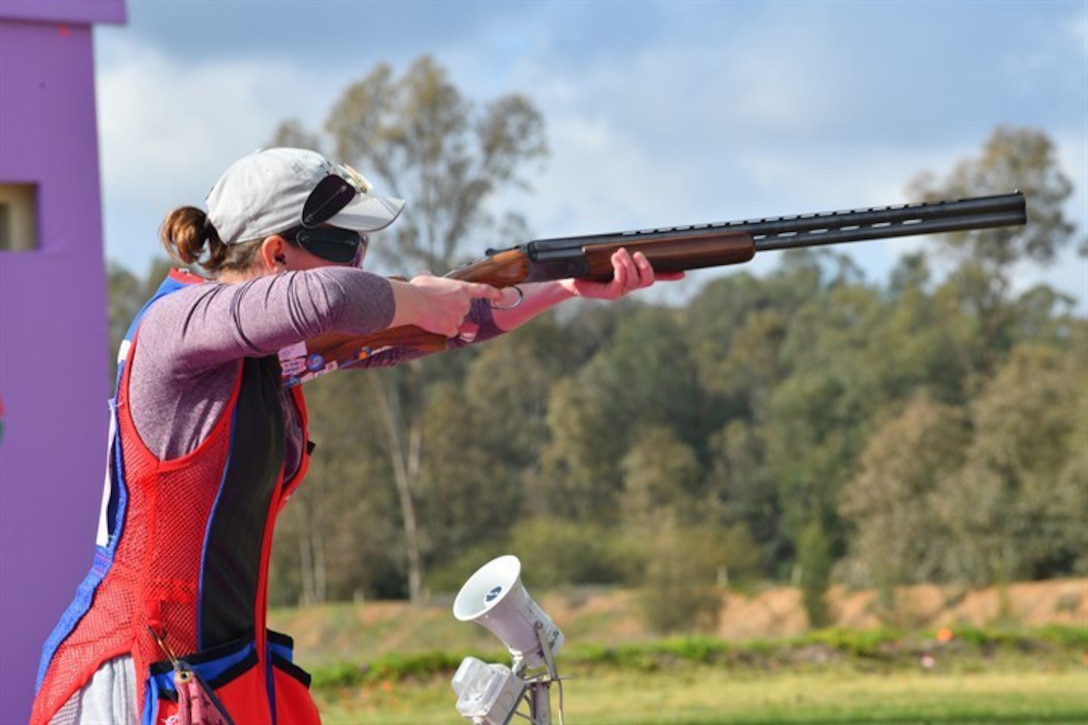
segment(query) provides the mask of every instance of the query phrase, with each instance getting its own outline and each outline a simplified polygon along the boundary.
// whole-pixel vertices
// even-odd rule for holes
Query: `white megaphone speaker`
[[[477,622],[499,637],[511,652],[516,672],[521,664],[531,668],[548,666],[549,661],[559,650],[563,642],[563,634],[528,594],[520,579],[521,563],[515,555],[505,555],[490,561],[475,572],[464,584],[456,597],[453,607],[454,616],[460,621]]]

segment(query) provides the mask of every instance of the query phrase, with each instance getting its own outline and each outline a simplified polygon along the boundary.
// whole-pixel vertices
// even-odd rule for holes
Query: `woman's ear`
[[[270,272],[274,273],[286,271],[288,269],[287,262],[288,258],[286,241],[279,235],[272,235],[265,238],[260,248],[259,254],[263,266]]]

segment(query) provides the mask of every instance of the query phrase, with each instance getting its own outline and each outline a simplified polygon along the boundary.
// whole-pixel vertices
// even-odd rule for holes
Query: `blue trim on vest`
[[[115,396],[109,400],[109,405],[113,428],[113,434],[109,444],[109,461],[108,465],[112,465],[110,472],[111,487],[110,496],[106,513],[108,536],[107,547],[110,553],[111,562],[115,551],[121,537],[128,501],[128,490],[124,476],[123,459],[118,430],[119,420]]]
[[[276,655],[282,659],[293,663],[293,648],[287,645],[280,644],[273,642],[269,638],[268,650],[269,648],[270,653]]]
[[[159,679],[156,677],[151,677],[146,680],[145,695],[145,699],[141,715],[140,725],[154,725],[158,719],[158,707],[161,695],[161,688]]]
[[[117,401],[128,352],[119,361],[114,395],[109,401],[109,405],[113,434],[108,444],[107,475],[110,482],[109,500],[107,504],[108,539],[106,547],[96,544],[93,563],[90,571],[77,588],[76,595],[43,645],[35,687],[35,694],[39,691],[50,664],[58,649],[72,632],[91,607],[95,593],[112,566],[117,546],[120,542],[128,501],[128,490],[124,478],[124,470],[117,409]],[[155,293],[142,307],[127,330],[122,345],[131,343],[146,311],[159,299],[188,285],[168,276]]]
[[[205,682],[213,683],[229,670],[251,657],[256,650],[254,642],[250,641],[246,646],[231,654],[217,659],[204,662],[192,663],[187,663],[190,668],[200,674]],[[157,691],[161,693],[176,693],[176,687],[174,679],[175,669],[170,669],[169,671],[153,674],[147,682],[155,682]]]
[[[43,653],[36,679],[35,692],[39,690],[52,659],[59,647],[89,609],[98,586],[105,577],[113,561],[113,552],[101,546],[96,546],[93,563],[90,571],[77,588],[75,597],[63,614],[59,622],[43,645]]]
[[[205,589],[205,563],[207,559],[207,548],[211,538],[211,531],[222,495],[225,489],[224,483],[229,471],[235,448],[234,443],[237,418],[237,405],[232,409],[227,456],[220,481],[218,485],[215,499],[207,520],[202,544],[197,601],[202,603]],[[203,606],[197,606],[196,611],[198,650],[205,649],[203,621]]]
[[[237,651],[212,660],[185,664],[200,676],[210,696],[215,697],[214,689],[223,686],[214,682],[232,669],[243,665],[246,660],[255,659],[256,645],[251,641]],[[159,704],[162,699],[174,700],[178,698],[175,680],[175,669],[171,669],[153,674],[148,678],[140,725],[154,725],[158,719]]]

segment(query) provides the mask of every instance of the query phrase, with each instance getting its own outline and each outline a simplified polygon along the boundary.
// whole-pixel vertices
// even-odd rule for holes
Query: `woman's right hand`
[[[396,308],[390,327],[413,325],[434,333],[453,338],[461,334],[464,321],[474,299],[487,299],[498,303],[502,298],[502,290],[485,284],[467,282],[426,274],[418,276],[407,282],[391,280]]]

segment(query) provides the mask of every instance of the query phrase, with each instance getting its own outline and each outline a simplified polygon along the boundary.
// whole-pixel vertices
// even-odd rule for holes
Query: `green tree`
[[[977,429],[962,470],[942,482],[937,496],[946,505],[939,509],[957,544],[947,550],[949,576],[972,583],[1008,582],[1023,578],[1034,579],[1070,573],[1084,557],[1084,522],[1088,516],[1088,480],[1083,475],[1085,412],[1087,404],[1085,350],[1060,350],[1049,346],[1023,345],[1018,347],[971,407]]]
[[[733,528],[742,528],[758,548],[757,568],[769,577],[775,576],[777,566],[785,561],[794,549],[782,526],[782,505],[778,483],[771,465],[766,459],[765,429],[735,418],[711,438],[712,468],[710,475],[711,498],[708,505],[712,513],[717,515],[721,525]]]
[[[1055,146],[1045,132],[1036,129],[1000,126],[987,139],[979,157],[962,159],[943,180],[928,172],[919,175],[910,185],[910,194],[923,200],[964,197],[1008,192],[1014,189],[1022,190],[1027,197],[1029,222],[1026,226],[960,232],[942,235],[940,243],[957,265],[950,280],[962,305],[977,321],[980,339],[979,359],[975,363],[976,370],[986,378],[1013,346],[1017,318],[1012,285],[1017,264],[1028,261],[1044,264],[1052,262],[1060,251],[1074,242],[1075,226],[1065,217],[1063,206],[1072,193],[1072,183],[1059,167]]]
[[[768,420],[771,391],[787,373],[779,352],[791,318],[801,306],[820,293],[826,284],[818,257],[805,249],[781,254],[779,268],[766,278],[760,278],[743,271],[707,283],[683,310],[684,328],[704,392],[713,395],[706,430],[717,430],[728,421],[739,417],[762,425]]]
[[[864,285],[840,284],[811,300],[792,318],[789,333],[780,350],[790,372],[773,393],[767,455],[780,486],[783,503],[783,526],[791,541],[798,542],[802,529],[814,518],[819,518],[834,552],[839,553],[843,544],[842,529],[836,523],[839,490],[851,474],[869,431],[869,424],[885,401],[881,368],[870,363],[871,340],[884,323],[885,309],[876,290]]]
[[[708,283],[684,310],[685,328],[697,367],[701,394],[704,400],[704,424],[709,474],[710,500],[706,503],[725,527],[745,526],[762,550],[762,570],[769,575],[793,552],[793,540],[784,535],[779,477],[769,458],[768,440],[772,433],[772,403],[777,389],[790,372],[790,362],[781,351],[797,311],[823,293],[827,278],[819,255],[803,250],[783,254],[778,269],[762,279],[743,271]]]
[[[396,525],[397,506],[393,491],[381,483],[389,479],[388,458],[382,454],[382,440],[371,431],[381,430],[366,375],[343,373],[322,377],[306,384],[311,438],[316,444],[305,484],[295,492],[277,523],[270,585],[272,601],[281,604],[312,604],[361,596],[374,597],[398,597],[406,594],[403,583],[403,534]]]
[[[643,305],[630,309],[616,309],[621,319],[614,338],[605,351],[609,379],[606,384],[614,396],[614,409],[620,420],[642,427],[656,425],[670,427],[680,440],[692,446],[700,445],[703,432],[700,426],[702,404],[695,364],[675,311],[659,305]]]
[[[107,267],[109,347],[108,351],[111,391],[116,377],[118,350],[126,332],[142,305],[147,301],[145,283],[128,269],[111,261]]]
[[[482,105],[464,98],[442,67],[427,55],[416,60],[398,79],[388,65],[381,64],[361,80],[349,86],[334,105],[324,125],[336,157],[374,176],[386,193],[410,199],[399,223],[383,234],[385,243],[376,245],[377,256],[399,272],[415,272],[420,268],[442,272],[464,260],[468,242],[508,241],[512,230],[525,231],[522,219],[512,213],[497,221],[490,210],[494,198],[504,189],[525,184],[521,174],[526,163],[542,158],[546,152],[543,119],[526,97],[511,93]],[[468,360],[463,355],[459,361],[428,361],[427,366],[408,364],[370,374],[401,512],[409,593],[413,602],[421,600],[424,574],[424,533],[416,510],[427,448],[423,430],[429,378],[453,375]],[[314,142],[318,139],[295,122],[285,122],[277,132],[279,138]]]
[[[876,586],[888,612],[894,609],[895,586],[939,580],[943,575],[943,553],[952,544],[940,512],[943,505],[938,494],[942,480],[954,476],[963,464],[971,438],[971,429],[966,411],[936,402],[923,394],[911,401],[900,414],[891,418],[873,432],[860,459],[857,473],[844,487],[840,509],[844,520],[854,527],[846,567],[854,583]]]
[[[718,579],[720,583],[732,586],[743,586],[759,577],[761,565],[761,552],[746,524],[742,523],[725,528],[722,543],[722,565],[719,570]]]
[[[672,311],[664,308],[631,304],[613,307],[622,318],[609,345],[602,348],[574,377],[556,382],[549,399],[548,420],[549,440],[541,458],[550,514],[615,522],[624,478],[620,464],[641,430],[655,425],[670,428],[679,440],[693,447],[700,443],[698,428],[701,403],[693,363]]]
[[[577,522],[556,517],[536,517],[521,520],[511,534],[507,549],[521,558],[526,579],[534,586],[557,587],[568,585],[634,584],[642,581],[647,554],[645,541],[625,532],[595,523]]]
[[[723,548],[720,529],[679,525],[673,516],[665,513],[661,517],[656,530],[647,540],[650,550],[639,601],[646,621],[653,630],[662,633],[697,630],[710,631],[716,626],[721,610],[721,590],[716,584],[717,571],[723,566]]]
[[[595,359],[574,377],[563,378],[555,382],[550,391],[547,413],[548,441],[541,455],[540,495],[544,512],[550,516],[569,518],[580,521],[615,519],[615,497],[622,482],[615,464],[621,458],[626,448],[624,432],[615,429],[624,425],[609,413],[614,398],[603,384],[602,363]]]
[[[700,505],[702,498],[703,470],[690,446],[681,441],[670,428],[662,426],[648,426],[641,431],[620,463],[623,480],[623,489],[620,499],[624,525],[643,531],[653,531],[663,512],[671,512],[681,525],[702,523],[704,508]]]
[[[800,582],[803,604],[811,627],[820,628],[829,624],[831,616],[827,599],[827,592],[830,585],[833,558],[829,541],[823,525],[818,518],[813,518],[803,529],[798,541],[798,564],[800,571]]]
[[[866,352],[867,364],[880,373],[880,386],[885,400],[900,402],[908,400],[921,390],[936,401],[952,404],[965,404],[974,352],[977,346],[976,329],[971,320],[960,308],[958,301],[946,288],[934,294],[930,266],[924,253],[905,255],[893,269],[886,297],[887,312],[884,322],[871,332],[870,343]]]
[[[431,442],[421,481],[420,498],[424,503],[421,518],[428,535],[427,568],[440,567],[444,573],[470,551],[478,554],[509,540],[512,528],[524,529],[524,521],[542,513],[539,459],[548,437],[546,420],[549,395],[554,381],[572,373],[576,366],[569,353],[573,345],[568,328],[558,324],[554,314],[545,314],[513,335],[503,336],[481,347],[458,380],[442,383],[448,389],[443,399],[457,402],[438,407],[428,404],[424,435]],[[440,503],[446,495],[462,503],[446,508]]]
[[[547,419],[549,395],[554,382],[574,373],[581,362],[574,349],[581,344],[571,326],[560,324],[554,314],[544,314],[514,334],[501,337],[482,347],[466,369],[463,385],[469,405],[482,423],[476,432],[476,441],[508,469],[509,485],[529,486],[537,470],[537,462],[548,437]]]
[[[418,482],[418,511],[427,566],[443,564],[455,554],[485,542],[504,539],[521,508],[524,490],[519,481],[517,469],[487,444],[494,438],[487,429],[495,423],[491,416],[499,410],[475,405],[462,385],[451,382],[431,383],[423,416],[423,437],[428,443],[428,454]]]
[[[509,93],[481,106],[465,98],[449,79],[447,71],[428,55],[416,60],[398,79],[388,65],[382,64],[346,90],[331,111],[324,127],[334,141],[335,155],[377,175],[386,190],[411,201],[392,231],[391,260],[400,271],[422,263],[424,269],[444,271],[464,260],[466,241],[480,240],[490,231],[507,231],[489,212],[491,199],[504,188],[525,186],[522,174],[526,163],[542,159],[547,153],[543,117],[527,97]],[[508,217],[508,223],[518,224],[517,217]]]

